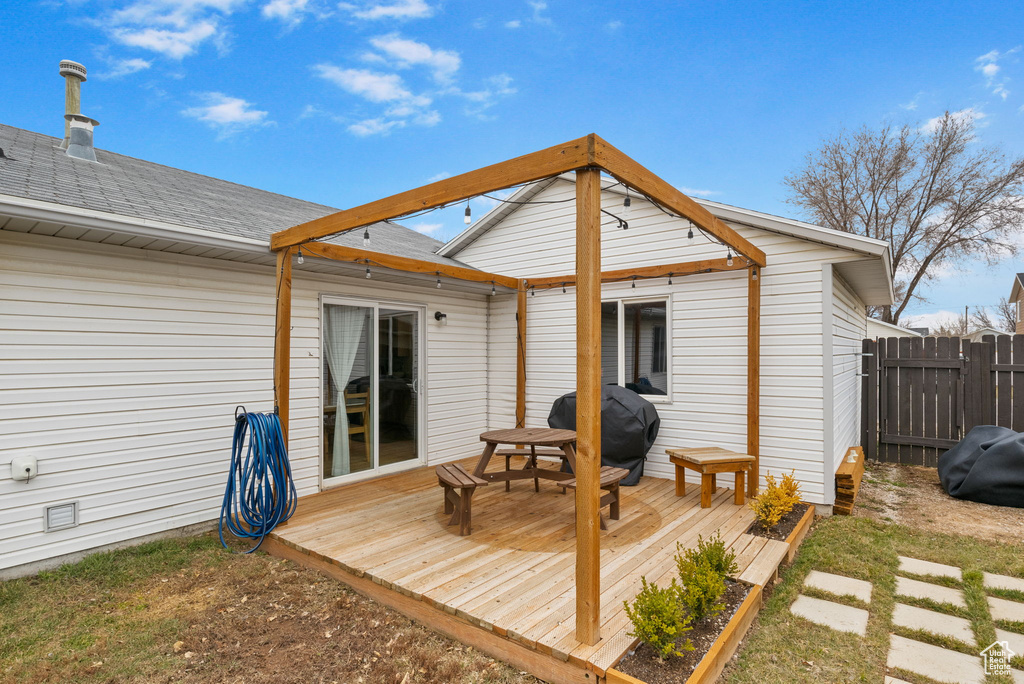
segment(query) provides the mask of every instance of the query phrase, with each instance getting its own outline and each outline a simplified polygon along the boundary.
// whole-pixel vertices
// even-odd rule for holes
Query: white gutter
[[[29,220],[68,225],[83,228],[130,234],[135,236],[182,242],[199,246],[235,250],[256,253],[268,253],[269,241],[242,237],[141,218],[127,217],[111,213],[0,194],[0,214]]]

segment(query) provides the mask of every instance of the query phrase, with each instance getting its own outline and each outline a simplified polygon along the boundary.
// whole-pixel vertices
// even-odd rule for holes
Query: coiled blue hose
[[[233,439],[231,464],[220,516],[219,534],[222,545],[227,548],[224,538],[225,527],[235,537],[260,540],[247,553],[252,553],[261,545],[265,537],[279,524],[289,519],[295,511],[297,496],[291,473],[285,442],[278,416],[273,413],[248,413],[240,406],[242,413],[236,412],[236,422]],[[248,446],[243,461],[243,452],[248,432]]]

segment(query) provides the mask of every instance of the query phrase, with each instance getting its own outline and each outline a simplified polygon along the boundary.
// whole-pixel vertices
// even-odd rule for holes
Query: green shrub
[[[777,483],[774,477],[769,474],[765,476],[766,488],[748,503],[753,512],[756,518],[764,528],[769,530],[775,527],[783,517],[791,511],[800,501],[799,484],[792,473],[783,475],[781,483]]]
[[[724,579],[725,578],[736,573],[738,569],[735,560],[736,556],[735,552],[728,550],[720,534],[716,532],[716,535],[705,541],[702,537],[698,536],[697,549],[687,549],[677,542],[677,552],[681,554],[683,558],[695,564],[706,564]],[[677,567],[679,562],[677,558]]]
[[[639,639],[656,650],[662,660],[694,649],[692,642],[687,638],[679,651],[676,645],[677,640],[692,628],[688,626],[690,619],[683,611],[680,602],[680,588],[674,579],[668,588],[660,588],[654,584],[648,584],[645,577],[642,577],[642,589],[631,606],[627,601],[623,602],[625,611],[633,626],[633,631],[628,634]]]
[[[725,577],[702,558],[696,561],[678,554],[675,557],[682,587],[680,591],[680,599],[694,621],[719,613],[725,605],[717,602],[726,590]]]

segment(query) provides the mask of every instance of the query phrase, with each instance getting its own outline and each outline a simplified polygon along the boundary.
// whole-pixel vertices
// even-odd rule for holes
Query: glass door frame
[[[370,300],[326,293],[320,295],[318,309],[319,346],[318,351],[318,431],[317,468],[320,491],[421,466],[426,463],[426,409],[427,399],[426,376],[426,305],[388,300]],[[339,305],[366,308],[372,310],[371,333],[369,343],[372,354],[370,378],[371,422],[371,453],[373,468],[339,476],[329,477],[324,475],[324,431],[322,427],[325,403],[323,383],[324,373],[324,310],[326,305]],[[407,311],[416,315],[417,354],[416,363],[419,376],[416,380],[416,438],[417,458],[382,466],[379,465],[379,417],[380,309],[387,309]]]

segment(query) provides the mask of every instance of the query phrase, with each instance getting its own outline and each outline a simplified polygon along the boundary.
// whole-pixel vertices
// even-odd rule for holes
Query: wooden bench
[[[521,449],[499,449],[495,451],[495,455],[505,457],[505,471],[511,471],[511,458],[515,456],[521,456],[527,458],[526,468],[537,468],[536,457],[550,457],[562,459],[566,458],[565,453],[559,449],[532,448],[525,448]],[[534,478],[535,492],[539,492],[539,478]],[[505,480],[505,492],[510,491],[510,480]]]
[[[676,496],[684,496],[686,491],[685,468],[701,473],[701,508],[710,508],[712,494],[717,491],[716,474],[729,472],[734,473],[735,482],[734,503],[742,506],[745,502],[745,476],[753,466],[754,457],[717,447],[687,448],[667,449],[666,451],[675,467]]]
[[[439,465],[436,469],[439,485],[443,487],[444,495],[444,514],[453,514],[448,524],[453,526],[457,521],[460,526],[460,536],[468,536],[471,532],[471,499],[476,487],[485,486],[488,482],[469,473],[460,465],[456,463]]]
[[[600,489],[607,492],[600,497],[599,509],[607,505],[610,507],[609,516],[612,520],[618,520],[620,516],[620,481],[629,475],[629,470],[610,466],[602,466],[600,473],[600,479],[599,483]],[[556,483],[560,486],[570,489],[576,489],[576,479],[573,478]],[[602,530],[607,530],[603,514],[600,517],[600,526]]]

